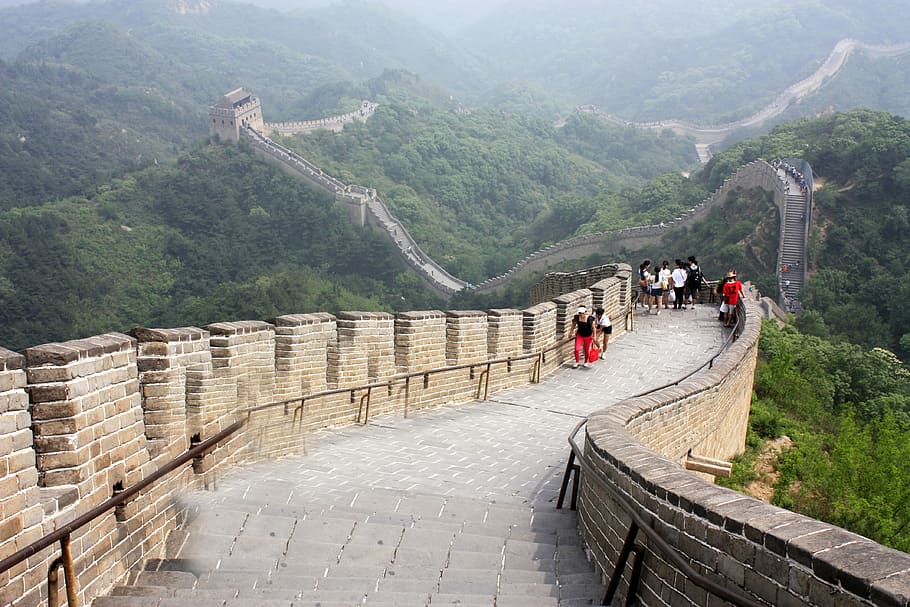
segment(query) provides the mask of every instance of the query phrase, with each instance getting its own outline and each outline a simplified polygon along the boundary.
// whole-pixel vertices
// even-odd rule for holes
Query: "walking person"
[[[663,292],[660,273],[659,271],[649,275],[649,287],[650,295],[649,314],[652,307],[656,307],[656,315],[659,315],[663,296]]]
[[[724,302],[727,307],[724,326],[731,327],[736,317],[736,310],[739,298],[742,292],[742,283],[737,279],[735,270],[731,270],[727,275],[725,283],[723,287]]]
[[[581,358],[582,349],[583,350],[585,361],[583,364],[584,368],[588,366],[589,353],[592,345],[595,331],[594,318],[588,314],[586,306],[580,306],[577,313],[573,319],[573,324],[576,330],[574,351],[575,361],[573,368],[578,368]]]
[[[687,274],[684,262],[679,259],[675,259],[675,268],[671,275],[675,300],[674,301],[674,309],[686,309],[685,294],[685,290],[687,279]]]
[[[601,352],[604,353],[608,346],[609,337],[612,333],[612,324],[610,319],[603,308],[597,308],[595,311],[595,318],[596,338],[600,338],[601,344]]]

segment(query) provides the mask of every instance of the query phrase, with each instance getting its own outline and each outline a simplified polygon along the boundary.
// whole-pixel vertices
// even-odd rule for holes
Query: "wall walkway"
[[[584,436],[585,461],[591,472],[583,476],[579,510],[580,525],[591,555],[608,574],[612,572],[632,521],[619,504],[625,501],[696,571],[724,587],[742,592],[760,604],[779,605],[907,606],[910,602],[910,555],[886,548],[856,534],[773,506],[702,480],[684,471],[678,463],[694,442],[705,441],[695,453],[724,458],[740,447],[721,436],[723,429],[746,424],[745,411],[735,404],[747,400],[759,332],[757,308],[750,301],[743,335],[706,374],[643,397],[626,400],[591,416]],[[703,589],[697,587],[649,541],[645,541],[645,555],[637,595],[644,605],[713,605]],[[629,577],[627,570],[617,599],[627,594]]]
[[[369,225],[380,230],[395,246],[402,260],[418,273],[425,285],[445,300],[465,287],[484,294],[496,292],[512,280],[545,270],[555,264],[596,254],[613,255],[655,244],[669,231],[702,219],[712,208],[723,203],[730,191],[738,188],[747,189],[758,187],[771,192],[783,218],[787,212],[787,178],[783,173],[779,174],[766,162],[758,160],[739,168],[707,199],[673,220],[656,225],[640,226],[570,238],[528,255],[504,274],[490,278],[475,286],[452,275],[422,251],[417,242],[388,209],[375,189],[345,183],[327,174],[323,169],[251,128],[243,128],[239,134],[251,144],[254,152],[292,176],[298,177],[327,192],[346,205],[351,219],[358,226]],[[356,119],[366,121],[375,110],[378,104],[364,101],[360,110],[322,121],[306,128],[325,128],[324,121],[341,126]],[[787,242],[788,251],[794,246],[805,252],[809,221],[804,221],[805,236],[798,236],[791,224],[781,219],[781,243]],[[784,248],[778,254],[778,277],[782,287],[790,277],[783,277],[782,267]],[[803,161],[795,161],[804,166],[804,173],[811,175],[811,168]],[[805,278],[805,261],[802,262],[802,277],[796,290],[800,288]],[[802,213],[803,218],[811,218],[807,207]],[[790,212],[794,214],[795,199],[791,205]],[[903,46],[896,49],[890,52],[903,52]],[[880,52],[889,52],[889,47]]]

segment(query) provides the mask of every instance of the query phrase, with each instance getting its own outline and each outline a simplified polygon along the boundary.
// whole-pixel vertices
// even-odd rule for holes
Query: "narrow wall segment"
[[[688,451],[727,460],[743,448],[760,326],[758,307],[747,301],[747,325],[737,341],[708,370],[681,384],[640,398],[628,400],[590,416],[584,443],[584,459],[613,492],[589,475],[583,475],[579,503],[579,523],[590,554],[607,576],[611,575],[631,521],[613,494],[619,495],[701,574],[771,605],[907,605],[910,598],[910,555],[886,548],[856,535],[717,486],[681,468]],[[682,573],[653,546],[648,545],[637,595],[647,604],[704,605],[713,600],[690,580],[681,585]],[[628,593],[628,584],[620,585],[620,600]]]
[[[449,311],[446,315],[446,356],[448,365],[452,366],[473,363],[477,363],[487,360],[488,351],[488,322],[487,313],[480,311]]]
[[[276,400],[284,401],[302,397],[307,394],[325,391],[328,385],[327,378],[328,350],[337,344],[337,328],[335,316],[325,313],[285,315],[274,319],[275,334]]]
[[[218,323],[205,329],[135,330],[133,339],[117,334],[31,348],[25,357],[0,350],[0,465],[6,468],[5,480],[22,471],[14,492],[0,496],[0,549],[7,553],[109,496],[111,480],[123,478],[126,485],[171,455],[160,438],[173,432],[176,452],[200,429],[222,426],[248,405],[300,400],[252,414],[244,436],[220,450],[205,474],[182,473],[73,537],[85,603],[104,592],[142,559],[160,555],[167,533],[177,524],[175,497],[188,482],[196,483],[230,463],[293,452],[305,446],[305,433],[328,424],[352,423],[365,390],[355,387],[340,394],[316,397],[320,387],[330,388],[331,350],[342,342],[362,349],[340,364],[364,362],[362,378],[390,382],[372,394],[375,410],[399,412],[472,398],[480,369],[492,368],[493,389],[529,381],[538,360],[542,374],[560,365],[572,348],[569,343],[539,359],[488,364],[485,360],[550,349],[565,333],[569,314],[579,301],[601,302],[612,316],[628,309],[629,272],[618,273],[565,296],[524,310],[454,313],[430,312],[398,314],[341,313],[339,323],[330,315],[304,315],[265,322]],[[757,345],[757,316],[750,305],[746,330],[709,372],[665,391],[619,404],[592,417],[587,428],[584,457],[699,570],[729,586],[743,587],[768,604],[908,605],[909,558],[851,534],[708,484],[679,466],[689,450],[725,460],[742,446]],[[580,497],[580,526],[593,558],[608,574],[630,523],[610,494],[584,474]],[[669,561],[649,548],[644,561],[640,594],[647,600],[679,605],[707,605],[714,599],[681,577]],[[85,412],[93,406],[116,416],[118,444],[109,463],[90,448],[87,464],[78,449],[62,450],[79,445],[80,433],[95,418]],[[51,549],[3,577],[3,597],[40,598]],[[407,403],[401,374],[434,360],[433,370],[445,367],[447,350],[455,360],[479,360],[475,369],[453,369],[414,378]],[[92,472],[85,481],[39,488],[39,477],[46,482],[54,464],[90,466]],[[370,368],[365,358],[375,352],[381,362]],[[118,403],[134,413],[118,419]],[[59,436],[55,449],[44,438]],[[330,371],[314,369],[325,359]],[[32,395],[31,412],[27,408],[25,394]]]
[[[402,373],[409,373],[443,367],[446,363],[446,313],[439,311],[426,311],[404,312],[397,315],[394,322],[395,340],[395,358],[398,371]]]

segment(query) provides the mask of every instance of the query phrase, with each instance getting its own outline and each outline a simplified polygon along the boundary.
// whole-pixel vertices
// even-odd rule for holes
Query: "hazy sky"
[[[356,0],[378,3],[415,17],[426,24],[440,31],[451,33],[474,22],[505,4],[511,0]],[[344,3],[345,0],[234,0],[241,2],[282,10],[302,9]]]

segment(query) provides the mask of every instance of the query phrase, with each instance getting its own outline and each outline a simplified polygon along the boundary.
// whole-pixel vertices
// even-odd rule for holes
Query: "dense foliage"
[[[743,485],[755,479],[751,466],[764,441],[787,435],[793,440],[792,448],[783,452],[776,465],[779,477],[774,487],[773,503],[846,528],[885,544],[910,553],[910,465],[910,440],[910,369],[885,350],[868,350],[852,344],[832,342],[801,333],[793,327],[779,328],[769,321],[763,326],[749,432],[749,453],[736,464],[732,486]]]
[[[420,241],[425,251],[459,277],[476,282],[505,270],[531,250],[570,236],[600,210],[610,213],[614,198],[602,194],[629,184],[640,184],[657,172],[684,165],[691,156],[691,143],[669,133],[657,135],[595,124],[590,117],[575,117],[561,130],[538,118],[484,110],[458,114],[407,101],[381,107],[367,124],[347,129],[340,135],[321,131],[301,138],[284,138],[285,143],[347,181],[377,188],[392,211]],[[679,208],[677,201],[655,195],[623,206],[612,215],[619,226],[639,221],[633,211],[644,205],[647,211],[667,218]]]
[[[910,295],[910,229],[910,120],[879,112],[858,110],[811,120],[800,120],[775,128],[769,135],[739,143],[714,158],[705,168],[704,177],[709,187],[715,187],[736,167],[755,158],[804,158],[809,162],[815,175],[813,230],[809,249],[810,277],[802,297],[805,307],[814,312],[799,320],[803,329],[814,334],[838,338],[871,347],[878,346],[897,352],[903,357],[910,356],[910,309],[905,304]]]
[[[328,197],[255,160],[248,151],[226,146],[208,146],[184,154],[176,166],[152,167],[112,181],[88,194],[29,208],[16,208],[0,213],[0,342],[8,349],[141,326],[183,326],[244,318],[263,319],[282,314],[343,309],[396,310],[438,306],[438,302],[423,290],[416,275],[405,271],[389,244],[372,232],[351,227],[345,212]]]

